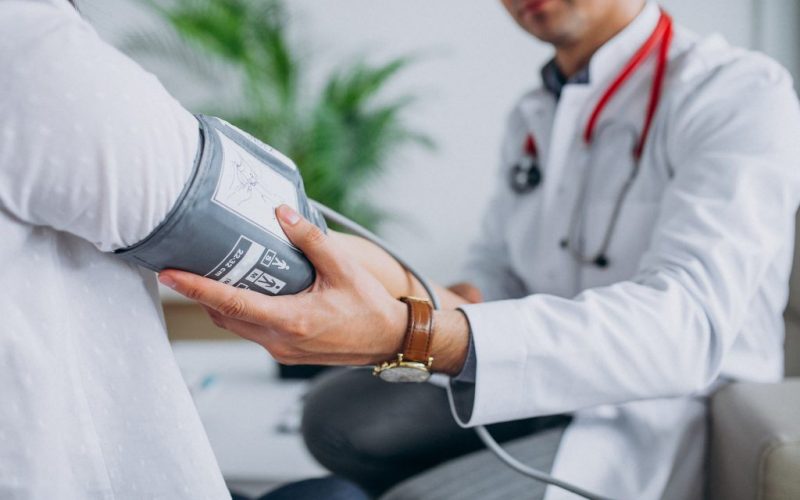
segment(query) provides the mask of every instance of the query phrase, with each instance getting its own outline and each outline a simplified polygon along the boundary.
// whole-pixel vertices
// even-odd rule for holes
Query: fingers
[[[263,346],[278,361],[290,365],[292,360],[299,356],[295,350],[291,349],[291,345],[286,342],[282,342],[279,335],[273,335],[271,331],[260,326],[241,320],[230,318],[213,309],[204,306],[208,315],[216,326],[231,332],[246,340],[254,342]]]
[[[251,323],[241,320],[230,318],[211,308],[203,306],[210,319],[218,327],[229,331],[243,338],[263,345],[269,333],[267,329]]]
[[[321,229],[306,219],[300,216],[297,212],[287,205],[281,205],[276,210],[277,217],[284,231],[289,238],[307,257],[319,272],[329,277],[346,274],[345,265],[348,261],[339,248]]]
[[[306,364],[341,365],[343,364],[354,365],[370,364],[372,360],[368,355],[364,355],[362,359],[350,352],[341,353],[331,352],[321,353],[305,350],[300,339],[282,332],[271,331],[245,321],[228,318],[216,310],[203,306],[215,325],[233,333],[246,340],[254,342],[265,348],[274,359],[283,364],[289,365]]]
[[[266,349],[274,359],[281,363],[289,365],[304,364],[341,364],[345,361],[352,362],[352,354],[327,354],[322,355],[318,353],[305,351],[302,347],[301,339],[283,332],[276,332],[242,320],[232,319],[209,307],[203,306],[209,316],[215,325],[233,333],[244,339],[257,343]]]
[[[182,295],[222,314],[227,317],[264,325],[278,325],[286,320],[286,314],[290,312],[286,306],[281,304],[283,297],[266,297],[255,292],[241,289],[190,273],[176,270],[165,270],[159,274],[159,281]]]

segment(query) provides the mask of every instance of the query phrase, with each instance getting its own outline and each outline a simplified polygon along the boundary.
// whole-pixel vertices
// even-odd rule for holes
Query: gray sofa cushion
[[[741,500],[779,500],[800,499],[800,377],[775,384],[736,383],[725,387],[713,396],[711,402],[711,431],[708,491],[710,499]]]
[[[787,307],[784,316],[786,327],[785,358],[785,372],[786,376],[800,376],[800,211],[797,217],[797,222],[795,234],[795,250],[793,260],[793,266],[789,284],[790,290]]]

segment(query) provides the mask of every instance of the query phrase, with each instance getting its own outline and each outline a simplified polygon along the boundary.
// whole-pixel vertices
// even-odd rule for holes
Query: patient
[[[121,498],[216,499],[230,497],[203,428],[167,341],[154,275],[119,259],[109,252],[139,242],[155,228],[173,206],[191,172],[198,145],[198,125],[194,117],[180,106],[154,77],[100,39],[66,0],[10,0],[0,2],[0,111],[0,258],[3,262],[0,343],[0,498]]]

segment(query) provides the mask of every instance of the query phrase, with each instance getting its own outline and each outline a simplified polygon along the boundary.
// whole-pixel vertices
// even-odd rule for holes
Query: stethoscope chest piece
[[[542,182],[542,173],[537,160],[533,157],[527,156],[511,168],[511,185],[515,192],[522,194],[529,192],[536,188]]]
[[[519,194],[523,194],[532,191],[542,183],[542,172],[539,163],[536,145],[533,137],[530,133],[526,138],[523,154],[521,158],[512,168],[510,172],[510,184],[514,191]]]

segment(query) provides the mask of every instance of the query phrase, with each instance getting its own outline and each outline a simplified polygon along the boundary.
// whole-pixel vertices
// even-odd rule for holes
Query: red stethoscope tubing
[[[633,56],[600,98],[588,120],[583,136],[584,142],[591,146],[596,126],[603,111],[608,103],[635,71],[658,45],[659,48],[655,71],[643,127],[640,137],[633,153],[636,160],[640,158],[660,100],[668,62],[668,51],[671,44],[673,25],[670,16],[662,10],[658,23],[650,36]]]
[[[605,108],[622,87],[654,50],[658,49],[655,69],[641,133],[632,152],[633,160],[633,170],[621,190],[613,209],[610,221],[598,251],[593,257],[587,257],[582,249],[573,247],[572,238],[576,236],[574,231],[580,231],[580,224],[576,222],[581,207],[585,205],[585,200],[576,204],[570,224],[568,236],[560,242],[561,247],[570,251],[580,262],[593,263],[602,269],[610,264],[606,254],[615,230],[623,203],[638,172],[639,163],[660,101],[667,70],[669,50],[673,34],[672,18],[662,9],[656,26],[648,38],[630,59],[602,95],[589,116],[583,135],[583,140],[587,147],[591,147],[597,125]],[[532,133],[528,133],[523,147],[525,156],[530,159],[532,167],[528,172],[517,171],[519,166],[512,171],[512,187],[520,193],[534,188],[541,180],[541,174],[537,165],[537,147]],[[518,179],[528,180],[527,186],[516,185]],[[584,197],[586,185],[584,182],[582,194]],[[536,184],[531,183],[532,178]]]
[[[598,101],[588,119],[583,135],[583,140],[588,147],[592,144],[595,130],[603,111],[614,96],[654,50],[658,46],[658,51],[654,76],[641,134],[633,151],[634,159],[638,161],[641,157],[647,137],[659,104],[668,65],[668,55],[673,33],[673,23],[671,17],[662,9],[658,23],[649,37],[631,58],[615,79],[609,86]],[[526,137],[523,149],[525,154],[536,157],[538,153],[534,136],[530,132]]]

